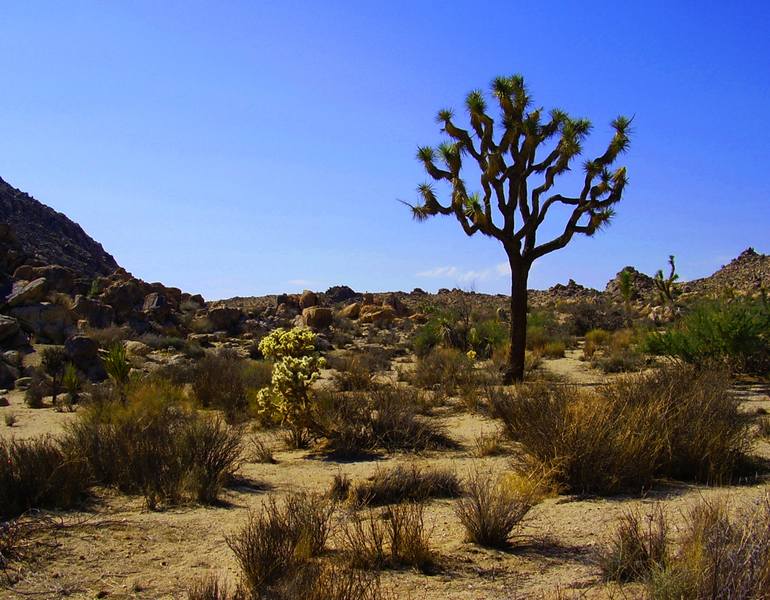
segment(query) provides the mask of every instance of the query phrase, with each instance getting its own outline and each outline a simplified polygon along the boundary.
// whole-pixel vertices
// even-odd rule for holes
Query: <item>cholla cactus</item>
[[[315,335],[311,330],[296,328],[289,330],[280,328],[273,331],[260,342],[259,348],[265,357],[275,361],[272,373],[271,386],[260,390],[256,399],[258,414],[264,420],[277,421],[295,431],[309,428],[310,424],[311,401],[309,395],[309,389],[320,373],[320,369],[325,366],[325,361],[315,350]]]

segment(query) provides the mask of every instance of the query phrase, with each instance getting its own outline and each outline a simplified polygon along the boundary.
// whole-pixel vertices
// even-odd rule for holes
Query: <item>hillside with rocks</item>
[[[29,195],[15,188],[0,178],[0,221],[11,228],[21,251],[27,255],[25,263],[37,266],[56,264],[71,269],[81,276],[90,277],[108,275],[118,268],[117,262],[101,245],[86,234],[81,227],[66,216],[45,205]]]

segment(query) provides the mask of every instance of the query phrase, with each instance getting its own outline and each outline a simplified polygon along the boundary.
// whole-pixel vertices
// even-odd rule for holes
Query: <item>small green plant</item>
[[[664,276],[663,270],[658,270],[653,278],[653,282],[658,291],[661,302],[673,305],[679,292],[677,283],[679,276],[676,272],[675,261],[675,257],[671,254],[668,261],[669,267],[669,272],[668,276]]]
[[[736,298],[731,300],[701,302],[671,328],[661,333],[654,332],[649,334],[645,341],[646,350],[651,353],[676,357],[693,364],[702,364],[713,361],[722,362],[734,371],[758,375],[767,374],[770,370],[770,307],[764,301],[745,298]]]
[[[270,386],[259,391],[257,398],[257,406],[260,418],[264,420],[277,422],[295,432],[297,439],[307,437],[302,434],[312,429],[312,424],[310,387],[320,374],[320,369],[325,366],[325,361],[315,350],[316,335],[308,329],[295,328],[290,330],[279,328],[263,338],[259,345],[260,350],[265,357],[274,361]]]
[[[125,403],[126,399],[126,390],[129,383],[131,367],[124,345],[118,342],[112,345],[106,353],[104,353],[103,360],[104,367],[107,374],[118,390],[122,402]]]
[[[63,377],[63,385],[64,389],[67,394],[67,402],[71,405],[76,403],[81,389],[82,384],[75,365],[71,363],[66,364]]]
[[[64,375],[67,362],[67,356],[63,347],[48,347],[43,350],[41,356],[41,365],[44,371],[51,379],[51,391],[53,404],[57,405],[57,397],[61,390],[62,380]]]

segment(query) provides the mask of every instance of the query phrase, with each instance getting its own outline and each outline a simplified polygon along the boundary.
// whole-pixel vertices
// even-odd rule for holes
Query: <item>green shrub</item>
[[[764,300],[755,300],[743,298],[736,298],[731,300],[703,302],[697,305],[673,327],[663,333],[651,333],[646,340],[646,348],[651,353],[676,357],[693,364],[715,361],[724,362],[735,371],[761,375],[767,374],[770,370],[770,305]]]
[[[29,440],[0,439],[0,520],[13,518],[32,508],[69,508],[76,504],[91,484],[86,464],[70,451],[67,445],[51,437],[43,437]]]

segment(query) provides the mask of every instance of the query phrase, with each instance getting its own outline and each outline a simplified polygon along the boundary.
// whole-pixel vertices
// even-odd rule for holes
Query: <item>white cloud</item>
[[[484,281],[509,276],[510,272],[510,268],[507,262],[501,262],[494,266],[478,270],[470,269],[461,269],[455,266],[445,266],[437,267],[424,271],[418,272],[415,276],[436,279],[447,279],[456,281],[462,283],[468,283]]]
[[[293,279],[286,282],[288,285],[295,286],[302,286],[309,287],[315,284],[313,281],[304,279]]]

